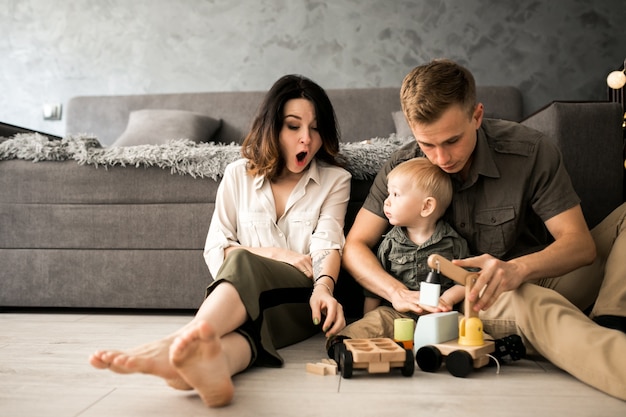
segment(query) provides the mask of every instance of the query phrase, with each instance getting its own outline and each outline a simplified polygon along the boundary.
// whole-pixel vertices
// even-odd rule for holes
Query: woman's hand
[[[274,259],[290,264],[296,268],[310,278],[313,278],[313,266],[312,259],[310,255],[305,255],[286,249],[276,248],[277,255]]]
[[[313,263],[310,255],[304,255],[291,250],[277,247],[265,247],[261,248],[255,247],[249,247],[238,246],[231,249],[245,249],[255,254],[286,263],[293,266],[310,278],[313,279]],[[226,249],[226,254],[227,254],[230,248]]]
[[[322,329],[327,337],[335,335],[346,326],[346,322],[342,306],[334,297],[326,287],[322,285],[318,285],[314,287],[313,292],[310,298],[310,305],[312,312],[312,319],[314,324],[319,324],[323,317]]]

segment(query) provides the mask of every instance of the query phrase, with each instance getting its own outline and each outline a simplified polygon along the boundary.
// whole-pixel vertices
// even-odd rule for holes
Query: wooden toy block
[[[323,376],[325,372],[325,367],[323,366],[319,366],[318,364],[314,363],[307,363],[306,366],[306,370],[309,374],[310,373]]]
[[[306,372],[322,376],[327,375],[337,375],[337,366],[336,364],[321,362],[316,363],[306,363]]]
[[[336,364],[332,364],[323,362],[320,364],[323,365],[325,370],[325,375],[337,375],[338,371],[338,368]]]

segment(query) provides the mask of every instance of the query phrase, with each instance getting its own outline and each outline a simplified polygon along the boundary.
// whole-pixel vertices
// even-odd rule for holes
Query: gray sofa
[[[69,160],[33,162],[19,159],[0,160],[0,307],[132,308],[137,309],[195,309],[202,301],[204,290],[211,278],[202,256],[202,250],[214,206],[214,199],[219,180],[174,174],[158,167],[122,167],[96,168]],[[613,103],[554,103],[523,122],[551,134],[563,149],[566,163],[583,198],[583,208],[591,226],[622,201],[621,108]],[[66,112],[67,134],[92,133],[105,145],[110,145],[126,131],[130,112],[143,109],[176,109],[196,112],[221,120],[221,126],[211,139],[215,141],[240,143],[263,96],[262,92],[211,92],[207,93],[165,94],[126,96],[75,97],[68,103]],[[397,131],[392,114],[400,109],[397,89],[392,88],[328,90],[340,123],[343,141],[354,142],[376,137],[386,137]],[[510,87],[479,87],[478,95],[489,117],[519,120],[523,117],[520,91]],[[350,317],[360,315],[361,291],[351,278],[343,272],[337,294]],[[371,179],[353,179],[351,198],[345,226],[348,230],[369,189]]]

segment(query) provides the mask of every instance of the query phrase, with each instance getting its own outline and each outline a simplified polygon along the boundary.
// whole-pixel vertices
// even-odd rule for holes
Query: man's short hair
[[[467,111],[468,117],[471,117],[476,106],[476,89],[474,77],[468,69],[450,60],[444,59],[439,59],[415,68],[403,79],[400,95],[402,109],[409,123],[429,124],[437,121],[447,109],[454,105],[459,105]]]

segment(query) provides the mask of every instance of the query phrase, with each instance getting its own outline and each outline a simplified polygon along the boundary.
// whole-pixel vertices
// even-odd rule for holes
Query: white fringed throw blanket
[[[96,137],[86,135],[68,136],[60,140],[49,140],[46,136],[28,133],[16,135],[0,143],[0,160],[19,159],[36,162],[74,160],[81,165],[92,165],[96,167],[126,166],[139,167],[154,166],[169,170],[174,173],[196,177],[208,177],[215,180],[222,175],[226,166],[241,157],[241,146],[236,144],[196,143],[187,139],[172,140],[163,145],[142,145],[126,147],[109,147],[103,148]],[[400,138],[393,134],[387,138],[375,138],[362,142],[340,143],[340,160],[355,179],[372,179],[393,151],[413,140],[412,138]]]

